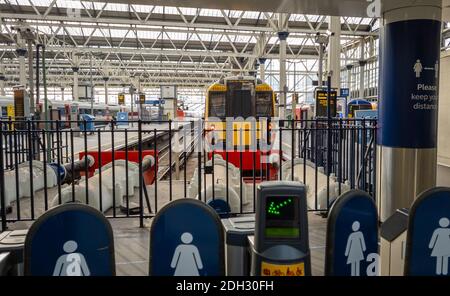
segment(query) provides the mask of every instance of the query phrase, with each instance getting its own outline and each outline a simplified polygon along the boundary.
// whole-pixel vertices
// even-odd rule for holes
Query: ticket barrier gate
[[[0,233],[0,275],[10,275],[14,276],[33,275],[45,276],[54,275],[110,276],[115,274],[114,245],[112,229],[107,219],[98,211],[87,205],[76,203],[68,203],[50,209],[41,216],[32,224],[30,229],[7,231]],[[80,268],[74,267],[62,260],[68,256],[81,258]]]
[[[380,232],[380,276],[404,276],[404,266],[406,250],[406,242],[408,225],[409,209],[404,208],[398,210],[381,225]]]
[[[378,218],[376,206],[372,198],[368,193],[358,190],[351,190],[341,195],[335,202],[332,207],[328,216],[326,240],[325,261],[325,276],[375,276],[379,274],[378,235]]]
[[[425,191],[420,194],[414,202],[409,212],[405,255],[404,272],[404,276],[450,276],[449,260],[450,248],[449,240],[450,232],[450,188],[442,187],[437,187]]]
[[[25,238],[28,230],[15,230],[11,231],[5,231],[0,234],[0,275],[20,276],[24,275],[23,262],[23,253]]]
[[[219,216],[212,208],[201,201],[194,199],[187,198],[173,201],[163,207],[157,214],[153,220],[150,232],[150,237],[149,274],[157,276],[221,276],[225,275],[224,237],[223,228]]]
[[[225,233],[225,238],[226,276],[247,276],[250,274],[251,256],[249,249],[248,236],[254,235],[255,223],[255,216],[253,215],[234,217],[221,220]]]
[[[24,275],[31,276],[115,276],[115,261],[113,231],[109,222],[102,213],[90,206],[78,203],[67,203],[50,209],[37,219],[31,226],[25,238],[24,251]]]
[[[248,240],[251,253],[251,275],[256,276],[311,276],[311,271],[310,252],[309,248],[306,194],[305,186],[301,182],[281,181],[270,181],[259,184],[258,188],[256,205],[255,228],[255,232],[254,236],[249,236]]]

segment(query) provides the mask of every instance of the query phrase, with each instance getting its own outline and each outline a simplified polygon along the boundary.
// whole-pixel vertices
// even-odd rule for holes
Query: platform
[[[134,145],[138,142],[138,123],[126,125],[120,125],[114,128],[114,150],[120,150],[125,148],[125,130],[127,130],[128,137],[127,141],[129,146]],[[98,144],[99,142],[98,133],[100,133],[101,151],[108,151],[112,149],[112,135],[110,127],[104,130],[100,130],[86,135],[87,150],[92,150],[96,151],[99,149]],[[142,124],[142,129],[143,133],[142,138],[143,142],[152,141],[156,130],[156,137],[167,134],[169,130],[169,123],[152,123],[150,124]],[[73,150],[76,157],[79,152],[85,150],[85,137],[83,132],[81,132],[79,137],[74,137],[74,141]],[[180,129],[191,124],[194,120],[182,121],[177,122]],[[63,134],[62,144],[66,146],[66,139],[64,133]],[[175,123],[172,123],[172,131],[175,131]],[[70,147],[70,138],[67,142]],[[72,151],[68,151],[69,155]]]

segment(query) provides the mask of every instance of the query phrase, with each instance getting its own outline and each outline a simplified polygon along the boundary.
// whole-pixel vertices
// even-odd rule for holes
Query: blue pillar
[[[411,4],[410,6],[396,7],[392,4],[384,9],[380,40],[380,81],[379,110],[378,169],[378,204],[380,211],[380,218],[383,222],[399,208],[409,208],[414,200],[422,191],[435,186],[436,180],[437,115],[441,28],[442,3],[438,0],[430,0],[425,4]]]

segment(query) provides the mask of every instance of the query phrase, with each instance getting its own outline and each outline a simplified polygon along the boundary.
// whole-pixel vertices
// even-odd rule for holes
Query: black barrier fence
[[[32,221],[50,208],[61,203],[77,201],[88,204],[103,212],[109,218],[139,218],[140,226],[144,226],[144,219],[153,217],[161,207],[171,200],[182,198],[196,198],[208,203],[222,215],[251,213],[255,212],[256,188],[258,183],[267,180],[297,180],[307,185],[308,210],[326,214],[337,196],[351,189],[358,188],[375,196],[376,172],[376,120],[345,119],[289,121],[267,120],[265,124],[233,126],[228,139],[223,136],[226,132],[203,120],[141,121],[118,122],[114,121],[79,122],[69,122],[74,128],[63,128],[60,121],[14,121],[9,119],[0,121],[0,187],[2,228],[6,228],[8,223],[19,221]],[[254,138],[257,145],[247,145]]]

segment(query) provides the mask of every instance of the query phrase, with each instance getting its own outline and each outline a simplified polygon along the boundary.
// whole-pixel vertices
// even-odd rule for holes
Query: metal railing
[[[265,131],[247,128],[234,131],[243,139],[247,133],[265,134],[264,140],[270,149],[262,152],[260,144],[253,150],[248,147],[234,147],[230,150],[213,149],[208,137],[211,131],[205,129],[206,123],[202,120],[160,121],[136,121],[123,123],[112,121],[96,123],[104,128],[93,127],[84,131],[77,128],[62,129],[59,121],[14,121],[4,118],[0,123],[0,191],[2,228],[6,229],[8,223],[19,221],[32,221],[51,207],[66,202],[78,201],[94,206],[111,218],[139,218],[140,226],[144,226],[144,219],[153,217],[163,205],[175,199],[184,198],[196,198],[208,202],[221,199],[231,206],[227,214],[254,213],[256,205],[257,183],[267,180],[297,180],[307,185],[309,210],[326,214],[337,196],[349,189],[358,188],[376,196],[376,121],[360,119],[323,119],[296,121],[267,121],[270,128]],[[88,127],[89,123],[81,120],[73,125]],[[150,155],[156,160],[149,166],[145,157]],[[94,156],[94,165],[90,158],[85,155]]]

